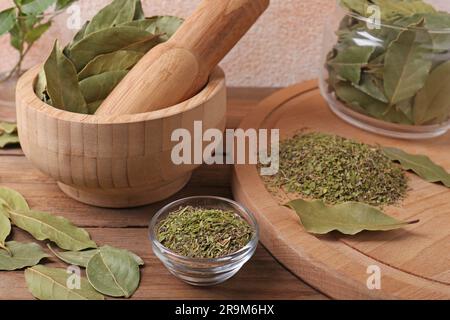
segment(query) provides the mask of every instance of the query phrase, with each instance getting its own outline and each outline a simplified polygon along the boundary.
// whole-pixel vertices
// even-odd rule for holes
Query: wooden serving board
[[[354,236],[345,236],[336,232],[323,236],[317,236],[306,232],[301,225],[298,216],[291,210],[283,206],[280,200],[268,191],[255,165],[235,165],[233,175],[233,192],[236,199],[248,207],[256,216],[260,226],[262,242],[269,251],[293,273],[330,297],[341,299],[450,299],[450,190],[441,185],[428,183],[408,172],[410,190],[407,197],[399,206],[386,208],[386,213],[405,220],[420,219],[420,223],[398,230],[387,232],[364,232]],[[303,129],[335,134],[367,143],[398,147],[408,152],[425,154],[450,171],[450,134],[431,140],[418,141],[396,140],[362,131],[342,121],[333,114],[320,94],[316,80],[282,90],[262,102],[239,126],[244,129],[253,128],[280,128],[281,139],[291,136]],[[367,282],[369,277],[368,270],[371,266],[379,267],[381,278],[381,289],[368,289]]]

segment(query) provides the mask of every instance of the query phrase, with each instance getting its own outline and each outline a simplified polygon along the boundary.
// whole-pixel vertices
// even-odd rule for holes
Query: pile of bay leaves
[[[14,145],[19,143],[19,140],[17,130],[17,126],[15,123],[1,122],[0,123],[0,148],[3,148],[10,145]]]
[[[441,124],[448,121],[450,113],[450,13],[438,11],[432,6],[420,0],[341,0],[341,3],[353,13],[343,19],[337,32],[338,41],[328,56],[326,65],[329,73],[329,90],[334,93],[338,99],[357,112],[385,121],[407,125],[428,125]],[[366,21],[372,14],[374,4],[381,10],[381,25]]]
[[[43,212],[32,211],[23,196],[14,190],[2,187],[0,191],[0,271],[6,271],[19,270],[25,268],[25,277],[29,290],[36,298],[44,300],[93,300],[104,299],[104,295],[115,297],[130,297],[138,288],[140,281],[140,266],[145,264],[140,257],[129,251],[108,246],[98,247],[86,230],[76,227],[68,220],[62,217]],[[27,232],[40,241],[49,240],[65,251],[56,251],[48,244],[49,250],[60,259],[70,265],[86,268],[87,279],[83,278],[76,278],[66,268],[53,268],[40,265],[40,260],[51,257],[37,243],[24,243],[13,241],[6,241],[12,231],[11,224]]]
[[[114,0],[84,25],[82,29],[77,33],[71,43],[63,49],[56,43],[39,76],[35,88],[36,94],[45,102],[56,108],[72,112],[87,114],[94,114],[102,102],[129,71],[147,52],[157,45],[168,40],[183,22],[180,18],[169,16],[161,16],[149,18],[145,18],[140,0]]]

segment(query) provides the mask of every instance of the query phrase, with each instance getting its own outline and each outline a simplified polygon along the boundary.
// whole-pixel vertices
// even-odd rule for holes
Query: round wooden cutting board
[[[295,212],[283,206],[280,200],[267,190],[255,165],[236,165],[233,174],[233,190],[235,198],[249,208],[256,216],[261,228],[261,239],[265,247],[283,264],[295,274],[323,293],[333,298],[346,299],[450,299],[450,190],[441,185],[428,183],[408,172],[410,190],[407,197],[399,206],[386,208],[387,214],[406,220],[420,219],[419,223],[399,230],[384,232],[363,232],[355,236],[347,236],[337,233],[320,236],[307,233],[303,228]],[[280,129],[281,139],[291,136],[303,129],[335,134],[367,143],[400,148],[408,152],[427,155],[450,171],[450,133],[437,139],[418,141],[396,140],[362,131],[342,121],[333,114],[320,94],[317,83],[313,81],[285,89],[263,101],[241,124],[242,129],[255,128]],[[380,287],[376,288],[378,274]]]

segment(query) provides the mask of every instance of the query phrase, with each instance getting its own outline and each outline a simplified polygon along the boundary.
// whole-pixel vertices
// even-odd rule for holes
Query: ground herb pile
[[[363,144],[337,136],[320,133],[308,133],[297,135],[283,142],[280,147],[280,172],[270,179],[270,184],[279,187],[290,193],[297,193],[308,198],[324,200],[326,203],[333,204],[352,201],[365,203],[370,205],[381,206],[394,204],[405,197],[407,189],[407,179],[402,169],[388,158],[380,149]]]
[[[216,209],[197,208],[190,206],[182,207],[168,215],[169,216],[160,222],[156,230],[158,241],[167,248],[179,255],[192,258],[219,258],[237,252],[249,243],[253,235],[253,231],[250,225],[242,218],[232,211],[227,211]]]

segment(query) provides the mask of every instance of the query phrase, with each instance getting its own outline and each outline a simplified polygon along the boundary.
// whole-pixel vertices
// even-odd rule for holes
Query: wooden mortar
[[[41,101],[34,91],[34,84],[41,66],[37,66],[22,76],[18,83],[16,92],[19,135],[23,150],[28,159],[39,169],[56,180],[61,190],[71,197],[81,202],[96,206],[114,208],[124,208],[145,205],[165,199],[182,189],[190,179],[192,171],[200,165],[175,165],[171,159],[172,148],[179,142],[171,142],[171,135],[174,130],[180,128],[187,129],[193,137],[194,121],[203,121],[203,131],[213,127],[224,131],[226,119],[226,89],[224,72],[218,67],[213,71],[205,88],[191,99],[162,110],[141,114],[113,116],[87,115],[72,113],[57,109]]]

